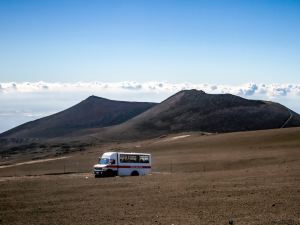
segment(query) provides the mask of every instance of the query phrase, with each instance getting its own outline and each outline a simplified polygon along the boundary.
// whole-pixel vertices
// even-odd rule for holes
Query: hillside
[[[92,147],[88,151],[72,153],[63,157],[51,158],[47,161],[31,161],[12,165],[0,168],[1,224],[11,224],[15,225],[30,224],[45,224],[62,225],[77,224],[98,224],[102,225],[129,224],[149,225],[158,224],[178,224],[186,225],[229,224],[229,220],[236,224],[293,225],[299,224],[300,180],[300,128],[288,128],[247,132],[239,132],[211,135],[202,135],[198,132],[194,132],[184,138],[177,138],[185,134],[180,134],[139,142],[133,142],[126,144]],[[95,179],[91,173],[92,167],[103,152],[115,150],[122,151],[134,151],[152,153],[152,175],[140,177],[120,177],[100,179]]]
[[[49,138],[65,136],[70,134],[75,131],[91,128],[99,128],[119,124],[128,120],[154,106],[156,103],[138,102],[115,101],[94,96],[91,96],[78,104],[61,112],[30,122],[26,123],[1,134],[0,133],[0,138],[17,138],[15,139],[40,138],[45,139]]]
[[[198,131],[218,133],[270,129],[288,127],[300,126],[300,116],[296,113],[285,107],[277,103],[255,100],[250,100],[229,94],[207,94],[203,91],[191,90],[186,90],[177,93],[164,101],[141,114],[122,124],[100,131],[94,131],[96,136],[100,137],[125,139],[132,138],[147,138],[172,133],[194,131]]]
[[[16,159],[26,154],[28,158],[42,158],[47,156],[60,155],[72,152],[85,150],[87,147],[120,142],[129,142],[150,139],[174,133],[186,132],[219,133],[225,133],[241,131],[247,131],[294,127],[300,126],[300,116],[284,106],[277,103],[255,100],[250,100],[229,94],[207,94],[202,91],[192,90],[181,91],[158,104],[114,101],[92,96],[78,104],[66,110],[48,117],[24,124],[0,135],[1,147],[0,153],[3,161]]]

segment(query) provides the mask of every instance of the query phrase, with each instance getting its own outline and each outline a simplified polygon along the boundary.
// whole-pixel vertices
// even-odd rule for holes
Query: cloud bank
[[[148,82],[142,82],[128,81],[111,83],[99,82],[88,82],[62,83],[54,82],[52,83],[40,81],[41,82],[26,82],[18,83],[14,82],[0,83],[0,94],[19,93],[35,93],[68,92],[93,92],[97,93],[106,92],[114,93],[131,92],[147,93],[151,92],[158,93],[175,93],[181,90],[194,89],[202,90],[208,93],[216,94],[223,93],[228,93],[246,97],[256,95],[264,95],[268,97],[285,96],[300,96],[300,84],[262,84],[250,83],[238,85],[210,84],[177,83],[161,82],[154,81]]]

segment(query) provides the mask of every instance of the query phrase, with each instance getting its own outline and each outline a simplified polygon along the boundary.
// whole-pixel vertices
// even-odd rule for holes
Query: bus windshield
[[[102,158],[100,159],[99,160],[99,164],[106,164],[104,165],[109,164],[109,159],[107,158]]]

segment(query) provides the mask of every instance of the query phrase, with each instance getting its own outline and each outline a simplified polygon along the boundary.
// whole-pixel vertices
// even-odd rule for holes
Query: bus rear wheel
[[[139,172],[137,171],[133,171],[131,174],[131,176],[139,176]]]

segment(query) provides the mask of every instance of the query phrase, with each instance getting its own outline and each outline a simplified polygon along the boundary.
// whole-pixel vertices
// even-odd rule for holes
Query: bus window
[[[126,161],[125,157],[127,157],[123,154],[120,154],[120,161],[121,163],[125,163]]]
[[[139,162],[142,163],[149,163],[149,156],[147,155],[140,155],[139,158],[140,158]]]
[[[147,155],[134,155],[120,154],[120,163],[150,163],[150,157]]]
[[[128,155],[129,161],[131,163],[137,163],[138,161],[138,156],[136,155]]]
[[[100,158],[98,163],[101,164],[105,164],[105,165],[109,163],[109,159],[107,158]]]
[[[131,157],[132,155],[121,154],[120,157],[120,162],[123,163],[132,163],[134,160],[135,159]]]

